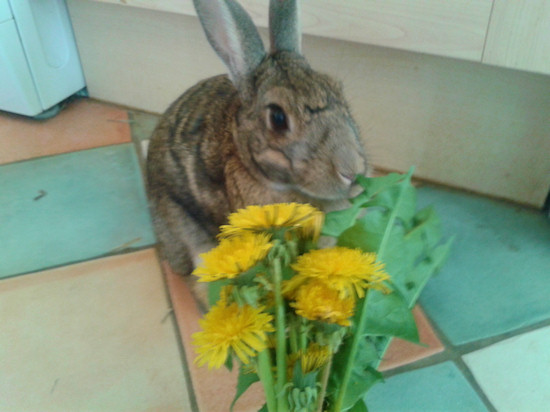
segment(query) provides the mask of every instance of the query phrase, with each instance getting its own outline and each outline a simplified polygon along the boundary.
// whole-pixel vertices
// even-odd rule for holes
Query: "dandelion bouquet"
[[[210,296],[213,306],[201,321],[202,330],[194,335],[198,364],[214,368],[239,366],[239,376],[234,403],[254,382],[262,381],[266,400],[262,412],[367,411],[363,399],[369,388],[383,378],[376,369],[393,336],[418,343],[418,333],[411,311],[424,285],[443,263],[450,249],[450,241],[441,244],[440,223],[433,209],[429,208],[416,212],[416,192],[410,181],[412,170],[407,175],[393,174],[376,178],[357,177],[364,191],[351,200],[349,209],[325,214],[309,205],[291,203],[248,207],[229,216],[229,224],[221,227],[219,246],[202,255],[203,263],[193,273],[203,282],[210,282]],[[334,239],[335,247],[318,249],[320,235]]]

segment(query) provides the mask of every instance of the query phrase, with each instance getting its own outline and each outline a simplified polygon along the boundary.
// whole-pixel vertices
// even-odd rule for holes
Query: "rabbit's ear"
[[[269,17],[271,52],[286,51],[301,53],[301,31],[299,15],[299,5],[297,0],[270,0]]]
[[[237,85],[249,72],[257,67],[265,56],[265,51],[263,43],[255,26],[247,12],[234,0],[194,0],[194,5],[209,42],[228,68],[233,83]]]

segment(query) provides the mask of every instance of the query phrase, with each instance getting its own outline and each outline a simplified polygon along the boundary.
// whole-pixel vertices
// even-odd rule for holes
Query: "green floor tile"
[[[497,343],[491,346],[465,356],[465,361],[484,392],[498,411],[544,411],[550,408],[550,326]]]
[[[126,248],[146,246],[154,243],[154,239],[139,164],[132,144],[124,144],[0,166],[0,278],[100,256]]]
[[[464,193],[425,187],[419,190],[419,201],[421,205],[433,204],[442,219],[446,235],[455,234],[456,238],[449,260],[439,275],[430,280],[421,297],[421,303],[428,314],[455,345],[497,335],[550,318],[550,220],[541,213],[512,205]]]
[[[129,110],[128,112],[130,120],[130,124],[133,138],[141,141],[150,139],[155,128],[160,118],[160,115],[153,114],[134,110]]]
[[[397,375],[388,379],[385,383],[378,384],[371,389],[366,397],[366,402],[369,412],[422,412],[437,411],[452,412],[487,411],[486,407],[455,365],[449,361],[445,363],[422,369]]]

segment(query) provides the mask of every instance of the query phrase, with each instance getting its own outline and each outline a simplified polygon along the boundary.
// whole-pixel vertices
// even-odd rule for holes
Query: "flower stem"
[[[275,319],[276,325],[276,384],[275,386],[277,402],[277,412],[284,412],[288,410],[286,399],[284,395],[286,380],[287,369],[286,354],[286,343],[285,306],[282,293],[282,274],[280,257],[275,257],[272,262],[274,290],[276,307]]]
[[[294,320],[290,326],[289,335],[289,341],[291,353],[297,353],[299,349],[298,342],[298,331],[297,325],[298,327],[297,319],[294,319]]]
[[[263,386],[266,399],[267,408],[268,412],[277,412],[277,403],[274,388],[272,370],[271,360],[270,358],[269,349],[266,349],[258,354],[258,375]]]
[[[341,385],[338,391],[337,397],[332,409],[331,410],[335,412],[343,410],[343,405],[344,399],[350,379],[353,366],[358,351],[360,338],[363,338],[362,332],[364,323],[365,323],[367,312],[365,309],[367,300],[369,294],[367,293],[364,299],[359,302],[358,312],[360,313],[360,317],[353,335],[351,345],[346,357],[346,365],[344,370],[344,374],[341,381]]]
[[[307,327],[306,322],[307,322],[305,318],[301,318],[300,321],[300,348],[304,353],[307,347]]]
[[[324,367],[322,371],[321,379],[320,383],[321,385],[321,389],[318,395],[316,412],[323,412],[324,397],[325,398],[328,381],[332,364],[332,355],[329,361]]]

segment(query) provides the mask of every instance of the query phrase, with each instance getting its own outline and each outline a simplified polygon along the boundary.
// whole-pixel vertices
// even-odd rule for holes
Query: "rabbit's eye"
[[[269,107],[269,119],[271,124],[271,128],[276,132],[283,132],[288,130],[288,123],[286,114],[280,106],[272,104],[267,107]]]

